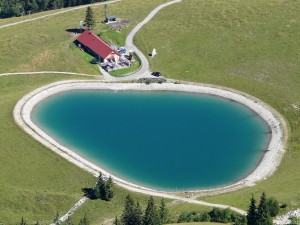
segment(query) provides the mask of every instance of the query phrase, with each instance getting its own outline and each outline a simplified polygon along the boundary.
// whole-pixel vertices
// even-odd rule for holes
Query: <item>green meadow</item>
[[[286,203],[289,208],[300,208],[300,177],[298,172],[300,168],[300,78],[300,24],[300,2],[294,1],[279,1],[275,0],[267,1],[256,0],[246,1],[231,0],[227,1],[206,1],[188,0],[165,9],[159,14],[136,35],[136,44],[146,53],[150,53],[154,47],[158,54],[153,58],[149,58],[152,70],[159,71],[168,78],[197,82],[214,84],[224,86],[245,92],[259,98],[274,108],[285,118],[289,125],[289,138],[284,158],[278,169],[273,176],[253,187],[232,193],[200,199],[211,202],[227,204],[246,209],[252,193],[258,198],[262,191],[266,191],[267,195],[276,197],[282,203]]]
[[[258,199],[262,191],[277,198],[279,202],[287,204],[287,210],[300,208],[300,91],[300,2],[291,0],[243,0],[217,0],[183,0],[182,3],[176,4],[162,10],[135,36],[135,42],[146,55],[156,48],[158,54],[153,58],[149,58],[151,70],[159,71],[168,78],[219,85],[245,92],[262,100],[274,108],[286,119],[289,129],[289,137],[284,158],[277,171],[268,179],[260,182],[255,186],[231,193],[201,198],[206,201],[215,203],[226,204],[246,209],[252,194]],[[56,213],[64,214],[84,195],[80,189],[93,186],[95,182],[94,177],[53,153],[23,132],[14,122],[12,112],[15,104],[25,94],[41,86],[58,80],[75,79],[87,79],[86,77],[47,74],[39,75],[0,77],[0,155],[0,224],[17,224],[23,216],[29,225],[38,220],[44,225],[52,222]],[[28,71],[60,71],[75,72],[99,75],[99,70],[89,62],[90,58],[70,46],[74,39],[72,33],[65,30],[78,27],[78,21],[84,19],[85,9],[82,9],[11,27],[0,29],[0,73]],[[109,31],[105,25],[98,23],[94,33],[101,33],[105,39],[115,43],[123,43],[128,32],[154,8],[167,0],[142,1],[138,0],[127,0],[107,6],[110,13],[132,22],[119,33]],[[115,187],[116,196],[111,202],[97,201],[87,201],[71,219],[77,224],[86,212],[91,224],[100,224],[122,213],[124,199],[129,192],[119,187]],[[204,207],[168,201],[170,211],[173,218],[182,211],[206,209]],[[94,10],[99,23],[104,17],[103,6],[95,6]],[[130,194],[145,207],[148,196],[132,193]],[[22,18],[0,19],[0,25],[21,20]],[[48,12],[29,16],[36,17]]]

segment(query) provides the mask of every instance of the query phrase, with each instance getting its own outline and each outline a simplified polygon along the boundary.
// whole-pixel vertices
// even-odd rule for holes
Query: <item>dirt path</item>
[[[66,214],[60,217],[56,223],[49,224],[52,225],[56,225],[66,221],[69,217],[73,215],[75,211],[81,207],[88,199],[87,197],[82,197]]]

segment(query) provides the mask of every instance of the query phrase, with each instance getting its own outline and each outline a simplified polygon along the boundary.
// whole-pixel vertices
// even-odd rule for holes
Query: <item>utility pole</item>
[[[107,4],[104,4],[104,8],[105,20],[107,19]],[[104,1],[106,2],[107,0]]]

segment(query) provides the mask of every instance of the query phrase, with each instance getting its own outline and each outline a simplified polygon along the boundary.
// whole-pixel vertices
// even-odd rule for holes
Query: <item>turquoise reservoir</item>
[[[248,108],[236,102],[219,97],[207,95],[176,92],[110,91],[91,90],[75,90],[77,91],[62,92],[52,96],[37,104],[31,115],[33,122],[60,143],[114,175],[136,184],[160,190],[175,191],[202,189],[220,187],[231,184],[247,176],[259,163],[269,142],[271,136],[269,126],[256,114]]]

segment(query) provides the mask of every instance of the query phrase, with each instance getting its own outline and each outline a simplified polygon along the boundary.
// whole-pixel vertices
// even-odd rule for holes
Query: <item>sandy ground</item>
[[[249,95],[232,90],[212,86],[196,84],[175,84],[171,83],[157,84],[123,83],[111,83],[100,81],[77,81],[65,81],[53,83],[35,90],[22,98],[16,105],[14,111],[14,117],[17,124],[26,132],[34,138],[50,149],[81,168],[97,176],[100,170],[105,176],[112,176],[115,183],[129,190],[155,196],[158,196],[167,198],[181,200],[192,203],[218,207],[227,208],[227,206],[216,204],[211,204],[193,199],[199,196],[217,194],[236,190],[248,186],[256,185],[255,183],[270,176],[276,169],[280,162],[284,153],[284,146],[286,142],[287,132],[286,126],[284,120],[271,108],[259,100]],[[210,94],[227,98],[238,102],[245,105],[250,108],[263,118],[270,126],[272,134],[268,149],[264,155],[260,163],[254,171],[241,181],[229,186],[221,188],[206,190],[193,191],[193,198],[181,197],[183,193],[173,192],[167,192],[155,190],[133,184],[113,175],[78,155],[71,150],[61,145],[36,126],[31,120],[31,112],[36,104],[49,96],[64,91],[73,90],[75,89],[88,89],[111,90],[117,91],[128,90],[159,91],[178,91]],[[244,214],[244,211],[231,207],[234,210]]]

